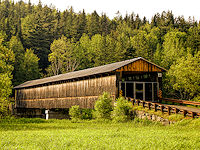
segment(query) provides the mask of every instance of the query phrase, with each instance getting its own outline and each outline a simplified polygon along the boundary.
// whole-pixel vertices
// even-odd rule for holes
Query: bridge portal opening
[[[122,96],[127,97],[129,97],[142,100],[149,101],[153,101],[153,102],[158,100],[159,83],[157,82],[142,82],[126,81],[123,81],[119,82],[119,88],[122,94]]]
[[[148,101],[158,101],[159,88],[159,83],[158,74],[156,73],[147,73],[149,72],[143,73],[128,72],[124,72],[121,74],[121,78],[119,75],[118,82],[119,88],[119,92],[122,96],[127,97]]]

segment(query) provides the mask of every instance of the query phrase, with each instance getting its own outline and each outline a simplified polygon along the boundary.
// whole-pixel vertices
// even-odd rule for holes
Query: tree
[[[192,51],[191,52],[192,55],[196,54],[199,50],[200,52],[200,28],[196,27],[192,27],[194,28],[190,28],[188,31],[188,34],[186,43],[187,47],[190,47]]]
[[[110,119],[110,117],[112,109],[112,99],[109,94],[105,92],[104,94],[99,97],[95,104],[95,117],[98,119]]]
[[[162,65],[161,63],[162,61],[162,49],[161,44],[158,43],[156,49],[156,50],[153,56],[153,61],[155,64]]]
[[[99,34],[100,32],[100,22],[99,18],[100,18],[97,12],[95,10],[89,17],[88,15],[87,29],[89,37],[91,37],[96,34]]]
[[[169,32],[164,36],[163,51],[162,66],[163,66],[168,69],[173,63],[174,62],[179,58],[186,55],[186,49],[185,45],[186,39],[186,34],[187,33],[174,30]]]
[[[89,58],[91,54],[89,48],[90,50],[90,43],[91,45],[90,39],[88,35],[84,33],[80,39],[78,43],[77,49],[78,47],[79,49],[79,51],[82,55],[82,57],[79,56],[80,60],[80,64],[78,68],[79,69],[84,69],[88,68],[93,67],[93,64],[90,63],[90,59]]]
[[[142,30],[138,30],[138,31],[135,36],[134,35],[131,39],[131,43],[133,47],[135,50],[135,55],[138,57],[143,57],[150,60],[153,60],[153,56],[155,52],[158,42],[157,32],[159,32],[159,29],[155,27],[152,29],[146,29],[147,31]],[[151,26],[149,25],[148,25],[149,27]]]
[[[80,39],[84,32],[85,34],[86,32],[86,23],[87,23],[85,11],[83,9],[83,12],[79,14],[78,19],[78,23],[77,27],[78,25],[77,30],[77,38]]]
[[[11,76],[11,74],[14,68],[13,66],[15,61],[15,57],[13,52],[12,50],[7,48],[7,47],[2,44],[4,42],[0,42],[0,73],[6,73],[10,74],[10,78]]]
[[[110,32],[110,21],[107,17],[106,14],[102,14],[102,15],[100,19],[100,29],[101,35],[105,36],[109,34]]]
[[[125,55],[127,51],[131,46],[130,39],[128,36],[123,33],[121,35],[120,33],[117,37],[116,42],[116,48],[115,48],[113,56],[114,56],[116,63],[117,61],[121,61],[127,58],[126,57]]]
[[[116,102],[116,106],[114,108],[112,112],[112,119],[117,122],[123,122],[129,120],[127,119],[131,119],[131,110],[133,106],[132,103],[128,102],[128,100],[127,100],[123,97],[119,97]]]
[[[20,78],[21,78],[20,72],[21,68],[20,68],[23,61],[24,53],[25,53],[24,50],[23,46],[20,40],[20,39],[15,36],[13,36],[9,42],[9,48],[14,52],[15,56],[14,70],[13,73],[13,84],[16,85],[20,84],[20,82],[17,82],[21,80]]]
[[[0,118],[5,115],[7,115],[8,106],[9,102],[9,97],[12,92],[12,84],[11,79],[12,81],[12,76],[11,74],[13,70],[13,66],[15,58],[14,55],[13,51],[10,49],[9,49],[2,44],[3,43],[3,39],[0,38]]]
[[[129,37],[131,37],[133,35],[133,31],[128,25],[126,22],[122,22],[124,23],[120,23],[117,27],[116,32],[120,34],[122,34],[122,33]]]
[[[69,113],[70,117],[74,123],[75,122],[79,120],[80,118],[81,120],[81,111],[79,105],[74,105],[76,106],[72,106],[69,110]]]
[[[50,52],[49,56],[49,60],[51,63],[48,69],[49,75],[57,75],[59,74],[68,72],[73,71],[77,68],[79,64],[79,60],[75,57],[74,57],[73,53],[74,47],[75,47],[73,43],[71,43],[69,39],[68,39],[64,36],[63,36],[57,40],[54,40],[50,47],[51,54]]]
[[[12,91],[12,84],[11,79],[13,78],[11,78],[9,73],[0,73],[0,118],[7,115],[8,111],[9,97],[11,95]]]
[[[54,21],[54,15],[51,11],[51,9],[46,6],[43,8],[42,9],[42,5],[39,3],[37,7],[34,9],[36,9],[34,13],[30,15],[23,19],[22,24],[22,33],[24,41],[25,47],[31,49],[29,48],[33,49],[35,54],[40,58],[39,63],[40,68],[42,68],[42,71],[45,72],[45,68],[49,65],[48,58],[48,54],[50,53],[49,48],[52,41],[53,41],[54,29],[55,22]]]
[[[188,53],[186,57],[182,57],[178,59],[177,60],[170,68],[167,75],[168,75],[171,84],[173,88],[179,92],[181,100],[182,99],[194,99],[198,97],[199,102],[200,100],[200,87],[199,89],[200,81],[200,52],[198,52],[194,57],[190,54]]]
[[[138,29],[140,28],[142,22],[138,14],[137,13],[135,20],[135,28]]]
[[[26,51],[23,58],[22,57],[23,61],[20,66],[20,77],[21,77],[19,81],[21,83],[25,81],[32,80],[40,78],[40,71],[38,61],[39,63],[39,59],[32,49],[26,49]]]
[[[93,66],[97,66],[101,65],[101,59],[100,61],[101,52],[103,48],[104,44],[103,46],[103,37],[99,34],[95,34],[97,35],[92,36],[90,43],[89,52],[88,58],[90,62],[92,65]]]

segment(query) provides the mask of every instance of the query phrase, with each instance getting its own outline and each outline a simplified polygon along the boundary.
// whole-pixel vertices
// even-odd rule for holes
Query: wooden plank
[[[17,90],[18,92],[16,97],[17,101],[23,100],[27,99],[27,100],[31,99],[32,102],[27,104],[28,105],[27,107],[31,108],[31,105],[34,109],[38,104],[38,107],[46,105],[48,107],[55,108],[59,105],[64,103],[60,101],[60,104],[56,104],[58,103],[56,101],[52,102],[41,102],[40,99],[42,99],[46,100],[54,98],[54,99],[58,98],[69,97],[93,96],[97,96],[103,92],[106,91],[114,95],[116,94],[115,87],[116,89],[116,75],[110,75],[112,76],[108,76],[102,77],[89,79],[78,81],[63,83],[60,82],[59,84],[50,85],[41,87],[33,88],[22,90]],[[19,107],[25,106],[26,105],[25,100],[23,103],[19,104],[20,105]],[[85,105],[84,103],[88,101],[84,101],[81,105]],[[41,104],[36,101],[40,100]],[[88,102],[90,103],[89,99]]]

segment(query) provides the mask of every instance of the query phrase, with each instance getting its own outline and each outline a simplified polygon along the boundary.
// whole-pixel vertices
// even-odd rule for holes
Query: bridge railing
[[[159,100],[170,102],[183,104],[190,105],[200,106],[200,102],[190,101],[177,99],[167,98],[162,98]]]
[[[149,110],[160,111],[163,113],[167,113],[168,115],[175,114],[183,114],[185,118],[186,116],[190,117],[194,118],[196,117],[200,117],[200,113],[195,112],[191,110],[187,110],[183,108],[178,108],[170,105],[164,104],[153,102],[140,100],[138,99],[128,98],[128,99],[133,102],[132,103],[136,105],[141,106],[144,108],[148,108]]]

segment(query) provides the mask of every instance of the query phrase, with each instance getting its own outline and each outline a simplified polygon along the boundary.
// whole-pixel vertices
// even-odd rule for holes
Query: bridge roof
[[[120,68],[136,61],[141,59],[145,61],[154,65],[159,68],[163,71],[165,71],[167,70],[141,57],[137,57],[139,58],[135,58],[128,60],[118,62],[109,64],[96,67],[86,69],[77,71],[75,71],[63,74],[53,76],[35,80],[28,81],[19,85],[14,87],[14,89],[17,89],[30,87],[44,84],[49,83],[50,83],[72,79],[94,75],[100,74],[107,73],[114,71],[115,71]]]

